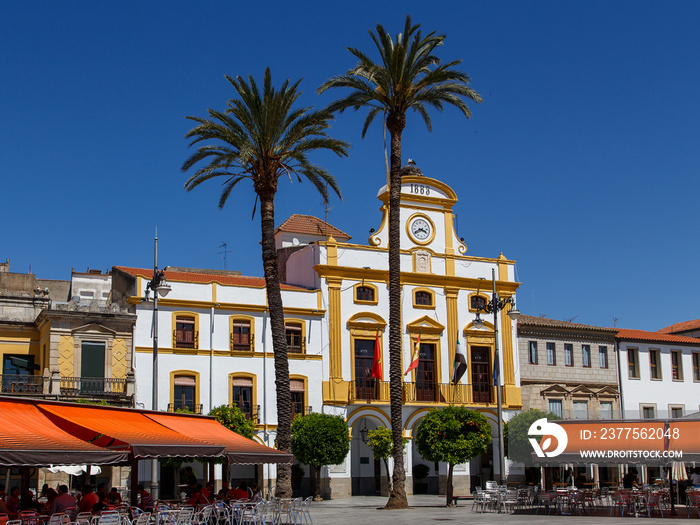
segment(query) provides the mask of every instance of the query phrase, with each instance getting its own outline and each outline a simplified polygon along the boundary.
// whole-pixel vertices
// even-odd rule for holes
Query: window
[[[415,291],[415,305],[420,306],[433,306],[432,295],[429,291],[425,291]]]
[[[375,300],[374,289],[370,287],[366,286],[358,286],[356,289],[356,301],[366,301],[371,302]]]
[[[643,419],[654,419],[655,417],[655,410],[656,412],[655,406],[642,406],[642,415]]]
[[[638,349],[634,348],[627,348],[628,372],[629,378],[639,378],[638,355]]]
[[[700,353],[696,352],[695,351],[692,355],[693,369],[693,380],[696,381],[700,381]]]
[[[528,354],[528,362],[531,364],[537,364],[538,362],[537,342],[535,341],[529,341]]]
[[[184,410],[194,413],[198,413],[197,407],[195,405],[196,378],[194,376],[184,375],[176,375],[174,378],[174,384],[173,411]]]
[[[355,399],[370,400],[377,399],[377,380],[372,375],[374,348],[375,341],[370,339],[360,339],[356,338],[354,341],[354,365]]]
[[[679,350],[672,350],[671,353],[672,377],[673,380],[683,381],[682,356],[682,352]]]
[[[573,401],[573,413],[574,419],[588,419],[588,401]]]
[[[42,376],[34,376],[34,370],[39,369],[34,363],[34,356],[30,355],[19,355],[3,354],[2,389],[2,393],[20,393],[39,394],[43,392],[43,383]],[[35,379],[31,376],[37,377]],[[35,382],[37,380],[42,382]]]
[[[549,402],[549,412],[550,412],[560,417],[563,417],[562,402],[562,400],[558,399],[550,399]]]
[[[195,329],[195,318],[192,316],[176,315],[175,342],[175,348],[188,348],[192,349],[197,348],[197,332]]]
[[[250,321],[236,320],[232,320],[231,327],[231,351],[252,351],[253,349],[251,337],[251,325]]]
[[[470,297],[470,310],[472,311],[483,310],[485,307],[487,302],[485,297],[478,295],[474,295]]]
[[[600,401],[600,407],[601,419],[613,419],[613,403],[609,401]]]
[[[415,371],[416,397],[416,401],[425,401],[436,402],[436,394],[435,353],[436,349],[434,344],[420,342],[419,359],[418,365]]]
[[[590,345],[582,345],[582,366],[585,367],[591,367],[591,354]]]
[[[305,350],[305,339],[302,334],[302,323],[287,323],[285,326],[287,345],[287,351],[290,353],[303,353]]]
[[[657,349],[649,349],[650,374],[650,379],[661,379],[660,356],[660,351]]]
[[[309,412],[305,404],[305,387],[303,379],[290,379],[290,388],[292,399],[292,419],[297,415],[305,415]]]
[[[608,353],[607,346],[599,346],[599,364],[600,368],[608,368]]]
[[[573,366],[574,362],[573,353],[573,344],[567,343],[568,344],[564,344],[565,362],[565,366]]]
[[[684,416],[684,407],[682,406],[671,406],[669,411],[670,413],[670,417],[673,418],[680,418]]]
[[[81,298],[92,299],[94,298],[94,291],[90,290],[80,290],[79,294]]]
[[[255,415],[253,408],[253,379],[249,377],[234,377],[231,379],[232,383],[232,405],[236,405],[247,418],[253,420]]]
[[[556,365],[556,358],[555,343],[553,342],[547,342],[546,344],[547,356],[547,364],[550,365]]]

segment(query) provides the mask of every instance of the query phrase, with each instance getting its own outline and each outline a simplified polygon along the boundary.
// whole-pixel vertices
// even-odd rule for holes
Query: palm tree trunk
[[[405,488],[405,476],[403,446],[403,427],[402,416],[403,400],[402,359],[401,287],[400,274],[400,208],[401,186],[401,133],[405,126],[405,115],[396,115],[388,114],[386,126],[390,133],[390,177],[389,200],[389,240],[388,244],[389,258],[389,347],[390,369],[390,405],[393,445],[393,454],[394,462],[391,491],[385,508],[409,508]]]
[[[274,239],[274,193],[268,196],[260,194],[262,238],[262,256],[269,309],[274,356],[277,411],[277,434],[276,443],[277,449],[286,452],[291,452],[291,397],[289,379],[289,370],[282,298],[278,270],[277,257]],[[276,497],[287,498],[292,497],[291,474],[291,465],[277,465]]]

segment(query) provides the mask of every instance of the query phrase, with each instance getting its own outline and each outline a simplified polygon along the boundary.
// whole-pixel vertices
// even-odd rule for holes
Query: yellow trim
[[[217,282],[213,282],[212,285],[212,302],[215,303],[217,302],[217,288],[218,284]]]
[[[234,353],[246,355],[250,353],[254,353],[255,349],[255,318],[250,316],[240,315],[233,315],[229,317],[229,349],[233,355]],[[251,348],[250,352],[242,351],[234,351],[232,347],[233,343],[232,343],[231,339],[233,332],[233,323],[237,321],[245,321],[249,322],[249,328],[250,348]]]
[[[436,309],[435,291],[431,289],[423,287],[419,287],[412,290],[413,307],[416,309]],[[431,304],[427,305],[418,304],[416,301],[416,294],[419,292],[424,292],[429,294]]]
[[[374,330],[378,329],[382,332],[388,323],[378,314],[371,312],[360,312],[350,317],[347,321],[348,328],[358,330]],[[369,322],[365,320],[369,318]]]
[[[288,351],[288,355],[305,355],[307,352],[307,331],[306,320],[295,318],[285,318],[285,338],[286,336],[287,325],[293,324],[297,324],[301,325],[301,351],[300,353]]]
[[[216,303],[208,301],[185,301],[169,299],[159,299],[159,305],[173,307],[197,309],[205,309],[209,310],[213,307],[218,311],[232,310],[237,311],[262,313],[270,311],[267,305],[261,305],[237,303]],[[325,315],[326,311],[322,309],[293,307],[285,307],[284,310],[285,315],[301,315],[312,316],[321,318]],[[128,304],[135,305],[142,303],[142,298],[137,296],[132,296],[127,299]],[[315,289],[312,293],[318,293]]]
[[[352,439],[353,430],[358,422],[366,417],[372,417],[378,420],[382,427],[387,421],[389,424],[386,428],[390,428],[390,418],[385,412],[378,408],[370,406],[366,406],[353,410],[346,418],[346,422],[349,426],[349,435]]]
[[[452,369],[454,361],[458,335],[459,310],[458,301],[459,289],[445,288],[447,319],[448,353],[448,362],[450,365],[448,369],[450,382],[452,379]],[[468,368],[461,382],[468,383]]]
[[[335,239],[331,236],[327,239],[326,244],[327,248],[326,252],[327,256],[327,264],[333,266],[337,266],[337,243]]]
[[[513,330],[512,321],[505,310],[501,310],[500,314],[503,363],[503,381],[504,385],[514,385],[515,381],[514,350],[514,345],[518,343],[513,342]],[[498,277],[500,281],[509,281],[507,260],[501,252],[498,258]],[[504,294],[503,299],[511,297]],[[509,310],[513,307],[509,306]]]
[[[412,439],[412,431],[428,412],[434,408],[429,407],[425,407],[415,411],[410,416],[406,418],[403,428],[403,436]]]
[[[181,348],[176,346],[176,325],[178,317],[194,317],[194,348],[188,350],[195,350],[199,349],[199,314],[195,312],[187,311],[174,311],[171,316],[172,328],[172,340],[171,346],[174,348]]]
[[[354,344],[356,340],[376,341],[377,335],[379,335],[379,343],[381,356],[383,376],[383,381],[388,380],[388,367],[385,365],[386,361],[384,357],[383,332],[382,329],[378,327],[372,331],[366,328],[350,327],[350,346],[351,356],[350,360],[351,368],[351,381],[350,388],[353,388],[355,377],[355,348]],[[382,396],[380,394],[379,399],[373,401],[381,401],[381,404],[386,404],[386,400],[381,400]],[[371,401],[361,400],[364,402],[373,402]]]
[[[411,251],[412,255],[412,270],[414,274],[418,274],[423,275],[432,273],[432,263],[434,257],[439,257],[432,249],[425,247],[419,247],[421,246],[413,248]],[[418,271],[418,264],[417,260],[419,252],[425,252],[428,254],[428,258],[429,266],[426,271]]]
[[[423,213],[413,213],[406,221],[405,225],[406,231],[408,235],[410,240],[416,244],[422,246],[426,246],[432,243],[436,236],[436,228],[434,223],[431,218]],[[431,230],[430,235],[426,240],[421,240],[415,237],[412,232],[412,223],[418,219],[422,219],[429,223]]]
[[[214,350],[213,356],[230,357],[257,358],[274,358],[274,352],[232,352],[229,350]],[[210,349],[202,349],[198,350],[162,347],[158,347],[159,354],[179,355],[200,356],[208,356],[213,355]],[[322,361],[324,356],[317,354],[292,354],[287,355],[290,360],[297,360]],[[152,348],[140,346],[135,348],[135,353],[152,353]]]
[[[342,337],[343,329],[341,319],[341,291],[342,279],[330,278],[326,278],[328,289],[328,301],[329,345],[329,379],[342,379]]]
[[[195,381],[195,387],[194,391],[195,395],[194,402],[196,408],[200,403],[200,395],[199,391],[200,387],[200,373],[195,371],[189,370],[176,370],[170,372],[170,404],[174,407],[174,382],[176,376],[183,376],[194,377]]]
[[[378,290],[377,286],[371,283],[363,281],[353,286],[353,300],[355,304],[368,305],[378,305]],[[359,287],[367,287],[373,290],[374,300],[361,300],[357,298],[358,290]]]
[[[435,344],[434,355],[435,377],[435,384],[442,384],[441,378],[442,374],[441,357],[442,352],[441,347],[441,335],[444,330],[443,326],[427,316],[425,316],[406,325],[406,328],[410,336],[410,353],[412,354],[420,334],[420,343]],[[415,383],[415,379],[416,369],[411,371],[411,382]],[[402,373],[406,371],[402,366]],[[406,362],[406,367],[411,363]]]
[[[382,213],[382,217],[380,225],[377,231],[369,237],[368,242],[370,246],[374,247],[378,247],[381,243],[381,239],[378,235],[387,227],[388,221],[388,200],[387,203],[381,206],[380,210]]]
[[[234,372],[228,374],[228,400],[229,406],[233,405],[233,389],[232,380],[235,378],[243,378],[252,380],[251,395],[251,401],[252,407],[257,408],[257,378],[255,374],[243,372]]]

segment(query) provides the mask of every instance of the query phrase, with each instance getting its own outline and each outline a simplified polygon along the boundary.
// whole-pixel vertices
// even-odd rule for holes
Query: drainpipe
[[[620,405],[620,411],[621,419],[625,419],[624,401],[623,396],[622,378],[621,371],[620,356],[619,341],[615,338],[615,345],[617,365],[618,377],[618,382]]]

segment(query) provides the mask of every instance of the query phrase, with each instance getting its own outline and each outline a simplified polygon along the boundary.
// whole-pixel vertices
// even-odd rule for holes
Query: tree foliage
[[[463,463],[481,454],[485,453],[492,438],[492,432],[490,424],[484,415],[461,406],[451,406],[441,409],[431,409],[421,421],[417,429],[415,439],[417,448],[422,457],[428,461],[445,462],[449,464],[446,498],[446,505],[451,507],[453,490],[452,479],[453,468],[455,464]]]
[[[339,464],[344,461],[350,449],[350,439],[347,425],[343,417],[319,413],[311,413],[294,419],[291,426],[292,433],[291,440],[291,446],[292,452],[300,462],[310,465],[315,468],[314,491],[315,499],[320,499],[320,470],[322,466]]]
[[[531,425],[537,420],[543,418],[550,420],[559,420],[562,418],[552,413],[536,409],[532,409],[520,413],[509,420],[504,426],[504,443],[505,455],[513,461],[531,465],[533,449],[529,441],[529,437],[534,437],[539,443],[543,436],[528,436],[528,431]]]
[[[241,411],[237,405],[228,406],[222,405],[212,409],[208,415],[215,417],[218,422],[230,430],[239,434],[249,439],[253,438],[255,431],[255,424]]]
[[[391,492],[392,488],[392,484],[391,473],[389,469],[388,462],[389,457],[391,457],[393,452],[393,434],[391,429],[381,426],[376,429],[368,431],[368,446],[372,449],[374,459],[380,459],[384,462],[387,478],[389,491]],[[403,438],[403,446],[405,447],[409,440],[407,438]]]

